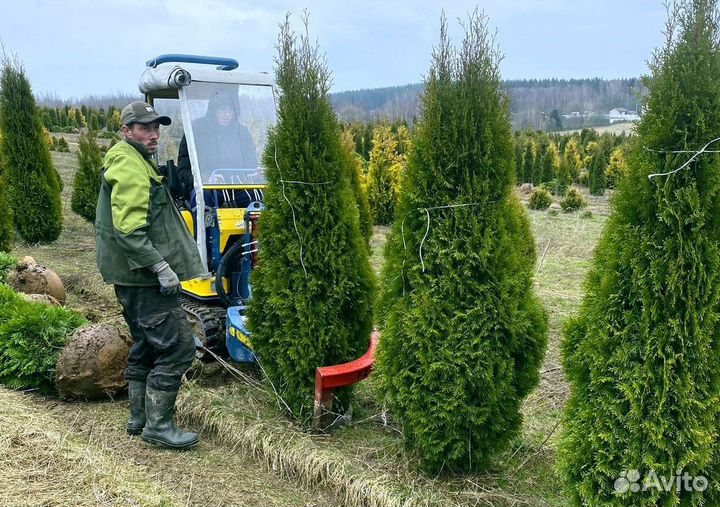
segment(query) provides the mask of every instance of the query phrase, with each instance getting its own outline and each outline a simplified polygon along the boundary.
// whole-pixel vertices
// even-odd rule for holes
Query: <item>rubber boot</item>
[[[131,435],[141,435],[146,422],[145,407],[145,399],[146,383],[141,381],[134,380],[130,380],[128,390],[130,414],[127,426],[127,433]]]
[[[184,449],[199,443],[199,436],[195,433],[182,431],[176,426],[174,418],[174,408],[177,395],[177,391],[161,391],[147,387],[145,401],[146,424],[141,436],[144,441],[176,449]]]

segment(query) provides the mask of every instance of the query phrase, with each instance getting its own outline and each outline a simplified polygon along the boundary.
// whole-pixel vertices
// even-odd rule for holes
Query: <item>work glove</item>
[[[180,281],[176,273],[174,272],[166,261],[162,260],[152,265],[151,269],[156,275],[160,284],[160,293],[165,296],[174,296],[179,294],[180,290]]]

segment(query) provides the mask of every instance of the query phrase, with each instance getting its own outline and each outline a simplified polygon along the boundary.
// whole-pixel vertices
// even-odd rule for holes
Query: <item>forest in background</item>
[[[588,79],[529,79],[504,81],[503,86],[509,95],[513,129],[556,131],[606,125],[610,122],[606,116],[609,110],[620,107],[633,111],[639,111],[641,99],[647,89],[639,78],[612,79],[592,78]],[[418,110],[418,98],[423,90],[423,83],[339,92],[331,94],[331,101],[342,121],[350,122],[374,123],[381,120],[400,121],[412,126]],[[142,96],[123,93],[116,93],[64,100],[54,95],[48,94],[37,97],[38,105],[50,108],[57,108],[69,105],[75,107],[85,106],[91,109],[101,109],[121,108],[132,100],[139,100]]]
[[[633,111],[639,111],[641,99],[647,90],[639,78],[609,79],[593,78],[589,79],[529,79],[504,81],[503,86],[509,95],[513,129],[518,131],[528,129],[554,131],[608,125],[607,113],[614,108],[623,108]],[[405,121],[408,125],[413,125],[418,108],[418,98],[423,90],[423,83],[399,86],[332,93],[331,100],[341,119],[348,122],[357,121],[369,123],[384,119]]]

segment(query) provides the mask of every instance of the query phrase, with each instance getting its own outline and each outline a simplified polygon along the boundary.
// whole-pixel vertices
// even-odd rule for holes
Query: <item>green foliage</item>
[[[8,285],[1,281],[0,282],[0,316],[9,314],[9,310],[5,310],[7,306],[22,302],[23,302],[23,298],[17,293]],[[8,261],[8,257],[4,257],[4,261]]]
[[[589,141],[586,147],[586,166],[588,170],[588,185],[591,195],[601,195],[604,193],[607,183],[605,172],[608,162],[608,152],[609,148],[604,141]]]
[[[628,168],[624,150],[621,148],[615,148],[611,154],[605,172],[606,180],[608,188],[615,188],[619,182],[628,172]]]
[[[364,178],[362,157],[355,152],[352,132],[343,129],[342,136],[342,144],[343,154],[349,173],[352,187],[358,211],[360,231],[362,235],[365,239],[366,245],[369,249],[370,243],[369,244],[373,231],[372,227],[373,223],[372,216],[366,191],[363,182]]]
[[[117,139],[118,136],[115,131],[101,131],[97,132],[97,138],[108,139]]]
[[[536,187],[533,191],[529,199],[528,205],[532,209],[540,210],[544,210],[548,208],[552,203],[552,196],[550,192],[544,188],[540,187]]]
[[[539,166],[539,172],[540,176],[538,180],[539,183],[543,183],[550,182],[556,179],[560,163],[559,153],[555,141],[549,140],[544,143]]]
[[[7,185],[5,184],[0,165],[0,255],[4,252],[9,252],[13,246],[14,234],[13,218],[12,209],[9,203],[7,193]]]
[[[54,392],[54,369],[60,352],[74,330],[87,322],[80,315],[64,308],[36,302],[26,302],[18,296],[14,296],[8,292],[9,287],[0,284],[0,383],[14,389],[36,389],[44,393]]]
[[[583,166],[583,161],[581,153],[581,146],[577,136],[572,136],[565,145],[563,152],[563,158],[566,165],[564,170],[569,172],[571,178],[571,182],[577,180],[580,174],[580,172]]]
[[[90,130],[95,132],[99,130],[100,128],[100,124],[99,119],[97,114],[93,112],[90,116],[89,127]]]
[[[535,155],[536,151],[535,148],[535,144],[532,140],[528,140],[525,145],[523,152],[522,163],[522,168],[523,182],[533,182],[533,176],[535,164]]]
[[[0,251],[0,283],[4,283],[6,279],[8,271],[16,266],[17,266],[17,259],[6,252]]]
[[[73,179],[73,190],[71,198],[71,207],[73,211],[88,221],[94,223],[96,206],[101,184],[101,173],[103,162],[101,151],[92,131],[79,137],[78,168]]]
[[[398,143],[396,137],[392,132],[389,124],[378,124],[373,131],[372,148],[370,155],[370,161],[367,178],[368,200],[373,215],[374,225],[389,225],[394,219],[403,163],[403,158],[398,155],[397,150]]]
[[[421,467],[430,472],[476,470],[486,467],[521,431],[521,402],[538,380],[538,369],[546,348],[547,332],[546,316],[532,292],[535,251],[528,218],[512,189],[515,181],[513,150],[507,99],[500,87],[497,52],[491,45],[485,18],[475,13],[470,18],[462,48],[455,50],[449,42],[444,18],[441,24],[441,36],[421,101],[421,120],[415,127],[396,220],[387,238],[381,295],[377,307],[382,330],[374,374],[383,400],[400,426],[408,448],[420,460]]]
[[[121,126],[121,118],[119,110],[115,110],[109,117],[107,121],[107,128],[106,126],[108,132],[115,133],[119,131]]]
[[[57,151],[60,152],[70,152],[69,145],[66,139],[62,136],[57,140]]]
[[[561,196],[565,195],[573,180],[573,170],[570,163],[566,157],[561,157],[557,177],[554,181],[553,188],[554,193]]]
[[[567,322],[562,345],[562,359],[571,394],[565,408],[557,463],[573,505],[591,506],[719,505],[720,415],[720,242],[720,156],[707,153],[697,157],[687,168],[672,175],[647,178],[650,174],[670,172],[684,164],[695,151],[720,135],[720,32],[716,0],[688,0],[671,7],[665,46],[657,50],[651,64],[650,93],[643,108],[645,112],[637,127],[638,141],[629,159],[629,173],[620,181],[585,284],[585,295],[578,314]],[[617,494],[613,485],[628,470],[638,470],[641,483],[652,472],[659,478],[672,481],[669,490],[653,488]],[[704,491],[675,486],[674,478],[683,474],[706,477],[710,486]]]
[[[62,226],[60,191],[60,179],[52,163],[48,148],[44,143],[43,128],[30,85],[20,64],[5,57],[0,74],[0,129],[3,133],[0,143],[0,159],[3,165],[3,177],[8,187],[8,200],[13,210],[14,225],[18,233],[28,242],[52,242],[59,236]]]
[[[577,188],[573,187],[566,193],[564,199],[560,203],[561,208],[566,212],[571,212],[576,211],[585,207],[589,204],[587,201]]]
[[[360,232],[359,215],[341,142],[340,126],[328,98],[329,72],[306,34],[298,43],[287,19],[279,35],[276,81],[282,92],[278,104],[278,123],[269,133],[267,146],[263,158],[268,184],[265,194],[266,211],[262,214],[260,227],[261,261],[253,273],[253,297],[250,303],[249,314],[254,349],[261,359],[266,374],[295,417],[305,421],[312,415],[315,371],[318,366],[341,363],[357,358],[367,350],[372,324],[372,308],[374,281],[365,241]],[[338,393],[343,408],[349,403],[349,391]],[[305,184],[293,184],[288,181],[299,181]]]

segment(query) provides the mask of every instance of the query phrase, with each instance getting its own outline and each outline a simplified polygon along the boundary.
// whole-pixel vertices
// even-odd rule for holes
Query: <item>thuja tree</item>
[[[12,247],[14,237],[12,213],[12,209],[9,204],[7,197],[6,185],[2,173],[2,163],[0,160],[0,252],[9,252]]]
[[[0,256],[2,252],[9,252],[12,247],[14,237],[12,213],[12,209],[9,204],[7,196],[7,185],[4,178],[2,158],[0,155]],[[0,145],[1,143],[2,133],[0,130]],[[3,262],[0,259],[0,270]],[[2,279],[2,273],[0,273],[0,282]]]
[[[5,56],[2,62],[2,69],[0,73],[0,129],[3,133],[0,143],[0,156],[3,166],[3,177],[8,187],[8,199],[13,210],[14,224],[17,231],[27,242],[52,242],[60,235],[62,222],[59,178],[51,160],[49,149],[44,142],[42,125],[29,82],[20,63]]]
[[[603,145],[597,141],[589,141],[585,150],[586,152],[585,163],[588,173],[588,187],[592,195],[602,195],[606,187],[606,180],[605,171],[608,160],[607,154]]]
[[[499,56],[488,33],[486,18],[476,12],[470,17],[461,49],[451,47],[443,17],[440,43],[434,54],[421,104],[421,119],[415,129],[396,220],[388,236],[378,311],[382,332],[375,370],[382,398],[401,427],[408,448],[418,457],[422,468],[431,471],[477,470],[488,465],[494,453],[504,450],[521,429],[521,402],[538,381],[538,369],[546,347],[547,335],[546,317],[531,289],[535,257],[534,242],[526,214],[514,194],[514,156],[507,98],[501,90]]]
[[[400,181],[400,174],[402,170],[402,160],[397,153],[398,142],[396,137],[393,133],[389,124],[381,123],[376,126],[373,132],[372,147],[367,177],[367,190],[369,202],[375,225],[389,225],[394,219]]]
[[[342,143],[343,153],[346,159],[347,170],[348,170],[359,216],[360,231],[365,240],[368,247],[373,230],[372,229],[373,224],[372,217],[364,181],[363,159],[355,150],[355,145],[352,134],[349,130],[343,130],[342,135]]]
[[[260,228],[261,261],[253,274],[253,295],[249,310],[253,344],[270,381],[295,416],[305,421],[312,412],[315,369],[319,366],[341,363],[358,357],[367,350],[372,323],[372,307],[374,283],[364,239],[360,232],[357,208],[341,144],[340,126],[328,98],[329,73],[317,47],[312,45],[306,32],[298,41],[286,19],[279,34],[276,81],[282,92],[279,98],[277,125],[270,131],[263,159],[268,182]],[[339,403],[346,408],[349,392],[341,393]]]
[[[637,126],[638,139],[629,161],[629,173],[620,181],[585,284],[585,295],[579,313],[566,326],[562,348],[562,359],[570,389],[559,452],[559,468],[574,504],[603,506],[718,505],[719,499],[720,342],[720,156],[715,153],[692,154],[720,135],[720,51],[717,1],[713,0],[690,0],[671,6],[665,45],[654,54],[643,118]],[[704,477],[704,484],[683,479],[686,473],[690,478]]]
[[[79,140],[78,167],[73,179],[73,190],[71,198],[71,207],[74,212],[91,222],[95,221],[95,213],[101,182],[101,172],[103,164],[102,153],[92,130],[81,136]]]
[[[608,163],[605,169],[606,180],[608,188],[615,188],[619,181],[627,174],[628,170],[624,149],[622,147],[618,147],[611,152]]]

